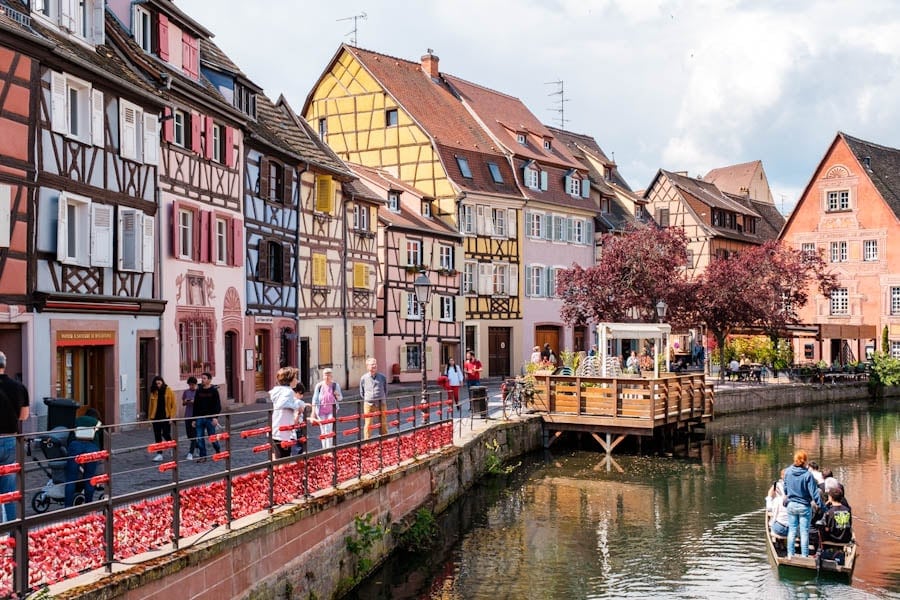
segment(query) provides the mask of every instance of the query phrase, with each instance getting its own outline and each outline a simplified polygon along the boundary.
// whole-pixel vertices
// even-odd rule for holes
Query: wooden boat
[[[786,538],[771,533],[770,524],[771,513],[765,510],[765,534],[770,555],[778,566],[788,566],[851,577],[858,554],[858,548],[854,538],[849,542],[845,544],[826,542],[813,555],[812,551],[808,557],[803,557],[798,553],[788,559],[786,552]]]

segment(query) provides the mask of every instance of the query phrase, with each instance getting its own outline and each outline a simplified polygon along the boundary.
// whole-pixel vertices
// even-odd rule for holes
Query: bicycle
[[[501,386],[501,393],[503,398],[504,418],[506,415],[507,406],[509,406],[512,412],[520,416],[524,407],[526,393],[525,382],[517,378],[506,380]]]

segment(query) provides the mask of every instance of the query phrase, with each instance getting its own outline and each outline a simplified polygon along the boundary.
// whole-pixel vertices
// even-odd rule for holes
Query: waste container
[[[72,399],[64,398],[55,398],[45,397],[43,401],[48,407],[46,429],[48,431],[58,426],[69,428],[75,428],[76,412],[80,405]]]
[[[487,388],[483,386],[471,386],[469,390],[470,407],[473,415],[479,415],[487,419]]]

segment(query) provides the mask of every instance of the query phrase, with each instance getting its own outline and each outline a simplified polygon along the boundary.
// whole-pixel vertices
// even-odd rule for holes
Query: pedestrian
[[[151,388],[148,405],[148,416],[152,419],[152,423],[155,442],[159,445],[163,440],[172,441],[171,428],[171,420],[176,417],[177,410],[175,396],[173,390],[167,386],[162,377],[157,374],[151,382]],[[163,458],[163,452],[159,450],[153,458],[153,462],[161,462]]]
[[[541,351],[539,346],[534,346],[530,358],[530,362],[533,364],[539,364],[541,361]]]
[[[543,347],[540,353],[541,359],[544,362],[549,362],[552,354],[552,350],[549,342],[546,342]]]
[[[297,428],[300,422],[304,403],[296,397],[293,387],[298,383],[298,370],[292,367],[283,367],[276,372],[276,384],[268,393],[273,406],[271,433],[273,444],[273,458],[282,458],[290,456],[297,439]],[[281,442],[289,442],[288,446],[283,446]]]
[[[482,364],[476,357],[474,351],[468,351],[466,360],[464,364],[464,369],[466,376],[466,383],[470,398],[471,396],[471,388],[474,386],[479,386],[482,369]]]
[[[0,351],[0,467],[16,463],[16,436],[21,430],[21,421],[28,419],[30,410],[28,392],[23,384],[5,374],[7,359],[4,353]],[[0,475],[0,495],[16,491],[17,478],[15,473]],[[0,521],[6,522],[16,520],[16,505],[13,501],[2,505],[2,512]]]
[[[192,461],[198,448],[196,436],[196,422],[193,418],[194,399],[198,382],[196,377],[190,376],[187,380],[188,388],[182,393],[182,402],[184,413],[186,434],[190,444],[186,459]]]
[[[197,441],[200,454],[199,462],[206,462],[206,436],[215,434],[219,424],[217,416],[221,413],[221,402],[218,388],[212,384],[212,377],[210,373],[206,372],[201,374],[200,387],[196,390],[194,398],[194,415],[196,419]],[[221,451],[218,441],[213,441],[212,446],[217,454]]]
[[[95,488],[91,481],[97,472],[99,465],[97,461],[90,461],[78,464],[76,457],[80,455],[99,451],[103,448],[101,425],[98,412],[93,408],[88,408],[83,416],[75,418],[75,429],[70,433],[66,448],[68,457],[66,461],[65,472],[66,479],[64,495],[64,506],[69,507],[74,505],[78,481],[83,481],[84,503],[92,502]]]
[[[319,425],[321,445],[323,449],[333,448],[334,434],[334,425],[342,398],[342,392],[339,384],[333,380],[333,369],[325,368],[322,372],[322,380],[315,385],[312,400],[312,421]]]
[[[312,409],[312,405],[305,402],[303,399],[306,389],[303,383],[297,380],[293,388],[294,398],[298,405],[298,410],[302,417],[303,423],[297,428],[305,431],[300,436],[300,438],[308,437],[310,418]],[[296,446],[298,455],[304,453],[305,447],[302,438]]]
[[[465,379],[463,372],[457,364],[454,357],[449,357],[447,368],[445,373],[448,383],[448,396],[454,403],[454,407],[459,407],[460,403],[459,398],[459,391],[462,384]]]
[[[387,390],[387,381],[384,375],[377,372],[377,360],[373,357],[368,357],[366,361],[367,371],[360,379],[360,397],[363,401],[364,414],[368,415],[364,418],[364,429],[362,433],[362,439],[369,439],[372,419],[371,413],[378,412],[380,417],[380,434],[385,435],[388,431],[386,410]]]

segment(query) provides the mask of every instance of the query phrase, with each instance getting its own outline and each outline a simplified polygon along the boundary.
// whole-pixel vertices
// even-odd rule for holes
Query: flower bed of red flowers
[[[273,497],[276,505],[289,503],[302,497],[368,473],[372,473],[452,443],[453,431],[452,420],[396,437],[337,449],[335,454],[321,454],[274,468]],[[28,584],[31,589],[52,584],[104,565],[106,549],[104,533],[106,518],[99,512],[28,531]],[[122,560],[166,546],[173,538],[173,496],[166,495],[151,497],[113,509],[113,560]],[[180,489],[180,536],[185,537],[208,531],[226,523],[226,483],[224,479],[211,484]],[[232,479],[232,519],[238,519],[269,508],[269,478],[267,469],[261,469]],[[0,597],[13,596],[14,537],[0,541]]]

